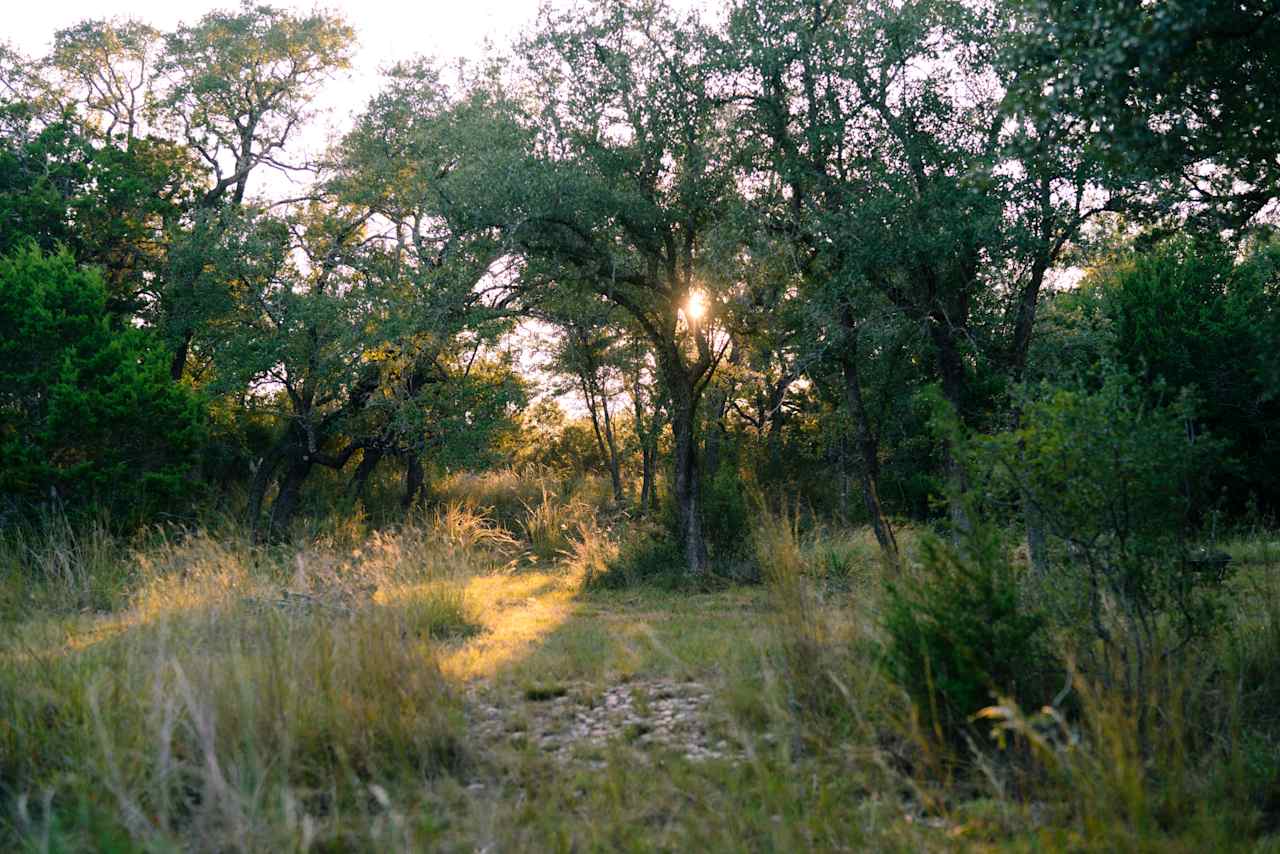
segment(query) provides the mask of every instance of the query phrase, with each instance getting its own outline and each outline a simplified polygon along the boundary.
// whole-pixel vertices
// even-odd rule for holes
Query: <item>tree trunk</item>
[[[582,371],[579,375],[579,381],[589,413],[598,448],[609,472],[615,501],[620,504],[624,501],[617,447],[614,439],[607,399],[603,394],[598,392],[594,378]]]
[[[639,514],[644,517],[650,512],[654,490],[653,478],[656,449],[642,438],[641,452],[642,462],[641,482],[639,500]]]
[[[260,525],[262,508],[267,490],[276,471],[282,459],[282,448],[279,444],[270,450],[260,462],[254,475],[250,490],[247,517],[252,540],[256,543],[260,540],[261,532]]]
[[[424,487],[425,475],[420,455],[411,452],[407,457],[406,463],[405,486],[405,491],[402,497],[402,507],[407,510],[411,508]]]
[[[353,497],[359,498],[363,497],[370,477],[383,458],[383,451],[372,448],[366,448],[363,452],[360,464],[353,476],[349,486],[349,494]]]
[[[944,397],[953,407],[959,421],[963,426],[967,409],[966,392],[966,375],[962,357],[954,332],[946,317],[933,317],[930,326],[931,337],[935,345],[936,355]],[[959,458],[952,438],[948,437],[944,445],[944,463],[949,483],[949,512],[954,534],[958,537],[971,531],[972,525],[965,504],[968,487],[967,475]]]
[[[687,574],[691,578],[701,578],[705,573],[708,562],[707,548],[702,529],[695,414],[696,407],[693,390],[686,386],[682,388],[671,388],[672,416],[671,422],[674,444],[674,494]]]
[[[599,395],[603,418],[604,432],[607,449],[607,459],[615,501],[619,506],[624,502],[625,498],[622,484],[620,459],[616,440],[612,426],[612,420],[607,395]]]
[[[170,369],[171,379],[176,382],[182,378],[189,355],[193,334],[192,329],[186,329],[183,334],[182,338],[172,357]]]
[[[1022,490],[1021,496],[1028,548],[1028,559],[1033,580],[1037,584],[1043,582],[1048,574],[1047,543],[1040,509],[1027,490]]]
[[[271,509],[268,526],[268,536],[273,540],[281,539],[286,535],[299,504],[302,485],[309,474],[313,465],[309,458],[305,455],[291,459],[281,481],[278,493]]]
[[[856,329],[851,332],[851,343],[842,361],[846,403],[853,422],[856,449],[855,457],[858,461],[858,472],[865,508],[882,552],[892,565],[897,566],[899,558],[899,550],[891,524],[884,514],[878,494],[879,463],[878,456],[878,438],[871,426],[862,393],[858,367],[857,334]]]

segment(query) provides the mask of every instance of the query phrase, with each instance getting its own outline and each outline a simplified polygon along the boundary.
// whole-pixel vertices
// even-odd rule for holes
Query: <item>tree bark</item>
[[[279,491],[270,511],[267,533],[272,540],[277,540],[286,535],[299,504],[302,485],[309,474],[314,463],[304,454],[290,460],[280,483]]]
[[[625,501],[625,496],[622,482],[620,457],[612,425],[612,418],[609,408],[607,395],[601,394],[600,399],[603,418],[604,432],[607,448],[607,460],[615,502],[620,505]]]
[[[189,329],[184,331],[182,338],[171,359],[170,371],[171,379],[176,382],[182,378],[190,350],[190,346],[194,333]]]
[[[247,519],[250,528],[251,538],[255,543],[259,541],[261,533],[260,527],[262,507],[267,490],[282,459],[283,450],[282,443],[274,446],[260,462],[255,472],[250,489]]]
[[[884,514],[878,493],[879,463],[878,455],[879,451],[878,438],[872,428],[862,393],[858,364],[857,331],[855,327],[850,332],[850,342],[842,360],[846,404],[853,423],[859,476],[865,508],[872,525],[874,533],[884,555],[892,565],[897,566],[899,559],[899,549],[891,524]]]
[[[641,482],[639,498],[639,515],[646,516],[650,511],[652,504],[654,486],[653,482],[655,449],[642,440],[641,451],[642,463]]]
[[[366,448],[362,455],[361,461],[354,474],[349,486],[349,495],[358,498],[363,498],[368,480],[383,458],[383,451],[373,448]]]
[[[677,510],[677,515],[688,576],[697,580],[704,576],[708,562],[707,548],[702,528],[699,474],[696,434],[696,403],[692,389],[686,386],[671,389],[672,416],[671,421],[674,444],[674,494]]]
[[[936,351],[937,362],[944,396],[954,409],[961,424],[965,423],[967,407],[966,394],[966,372],[954,330],[945,316],[934,315],[930,319],[930,332]],[[954,533],[957,537],[972,531],[972,525],[965,504],[968,487],[967,475],[959,458],[952,438],[947,438],[944,444],[944,464],[951,494],[948,503],[949,513]]]
[[[405,481],[405,491],[401,501],[403,509],[407,510],[411,508],[422,490],[425,480],[424,470],[420,456],[414,452],[407,455]]]
[[[623,490],[618,450],[612,428],[612,423],[607,397],[600,388],[595,377],[588,374],[589,367],[579,373],[579,381],[589,413],[598,447],[610,475],[615,502],[621,504],[625,498]]]

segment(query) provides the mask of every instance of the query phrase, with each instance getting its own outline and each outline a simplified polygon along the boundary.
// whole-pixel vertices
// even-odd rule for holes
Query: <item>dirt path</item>
[[[557,679],[539,683],[513,678],[551,636],[574,620],[573,630],[603,644],[595,653],[602,658],[626,642],[626,633],[595,608],[584,607],[571,580],[536,572],[518,576],[488,576],[475,579],[467,587],[467,600],[480,604],[483,633],[444,655],[442,666],[447,674],[466,683],[469,733],[491,749],[535,749],[560,762],[603,767],[605,751],[614,745],[625,745],[641,755],[675,753],[693,762],[734,757],[741,752],[728,733],[727,721],[712,708],[712,692],[704,681],[667,675],[633,676],[609,672],[603,679]],[[646,628],[650,614],[633,612],[626,627],[633,634]]]

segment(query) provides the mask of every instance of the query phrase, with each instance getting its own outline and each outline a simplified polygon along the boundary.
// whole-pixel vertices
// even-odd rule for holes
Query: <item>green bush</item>
[[[33,506],[51,499],[71,507],[100,505],[118,522],[135,521],[190,494],[196,479],[191,477],[205,428],[199,400],[169,378],[167,354],[149,330],[115,324],[107,309],[107,291],[96,271],[80,269],[67,252],[45,255],[32,246],[0,259],[0,492]]]
[[[589,582],[591,586],[607,589],[619,589],[641,585],[648,585],[666,589],[676,589],[686,582],[685,570],[686,564],[684,555],[678,540],[666,534],[666,530],[645,530],[634,533],[622,543],[616,559],[612,561],[605,572],[592,576]]]
[[[1251,495],[1260,501],[1270,513],[1280,509],[1280,487],[1272,473],[1280,466],[1280,372],[1276,368],[1276,347],[1280,337],[1280,244],[1263,244],[1236,264],[1230,246],[1177,238],[1118,266],[1105,287],[1103,304],[1115,330],[1117,356],[1129,373],[1148,384],[1163,383],[1173,389],[1194,388],[1197,395],[1196,426],[1227,442],[1227,465],[1212,471],[1212,477],[1239,510]]]
[[[922,717],[945,737],[953,738],[967,730],[971,715],[993,702],[997,695],[1015,697],[1023,706],[1036,707],[1048,701],[1057,665],[1046,646],[1043,616],[1020,606],[1018,574],[996,532],[981,525],[957,549],[931,537],[922,542],[922,567],[918,576],[889,588],[882,622],[886,637],[882,661],[890,678],[907,691]]]
[[[720,465],[715,473],[703,481],[702,508],[704,534],[713,560],[722,561],[742,557],[750,553],[751,545],[751,513],[738,468],[726,460]]]
[[[1036,579],[1064,626],[1080,638],[1081,663],[1093,678],[1114,684],[1135,700],[1149,694],[1151,667],[1212,632],[1219,620],[1226,565],[1195,546],[1198,530],[1211,506],[1205,491],[1222,449],[1219,442],[1196,431],[1193,401],[1186,393],[1164,406],[1150,404],[1151,391],[1123,372],[1111,370],[1096,391],[1047,387],[1024,401],[1022,428],[976,443],[978,469],[997,473],[991,493],[1004,489],[1036,508],[1051,550],[1045,577]]]

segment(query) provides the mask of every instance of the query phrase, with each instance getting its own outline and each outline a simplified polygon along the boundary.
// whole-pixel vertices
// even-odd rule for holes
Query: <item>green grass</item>
[[[1164,675],[1162,739],[1146,754],[1135,745],[1131,708],[1082,684],[1078,713],[1058,723],[1012,707],[985,720],[1003,736],[960,751],[938,743],[877,662],[883,569],[867,533],[802,527],[795,518],[766,517],[755,526],[757,557],[768,584],[698,592],[639,586],[608,590],[583,583],[619,557],[619,543],[587,518],[556,562],[520,562],[533,544],[457,498],[397,528],[367,534],[333,525],[326,536],[264,551],[233,532],[156,532],[132,544],[30,532],[0,548],[8,606],[0,623],[0,848],[36,850],[813,850],[1278,850],[1279,752],[1280,568],[1275,550],[1261,534],[1229,545],[1237,560],[1226,629]],[[706,694],[694,728],[710,743],[729,745],[719,758],[699,759],[676,743],[650,742],[669,684]],[[560,755],[547,750],[546,734],[607,710],[607,698],[626,688],[640,717]],[[85,609],[84,577],[105,567],[101,607]],[[915,537],[903,534],[909,572]],[[35,569],[48,576],[23,588]],[[488,732],[485,713],[503,726]]]

